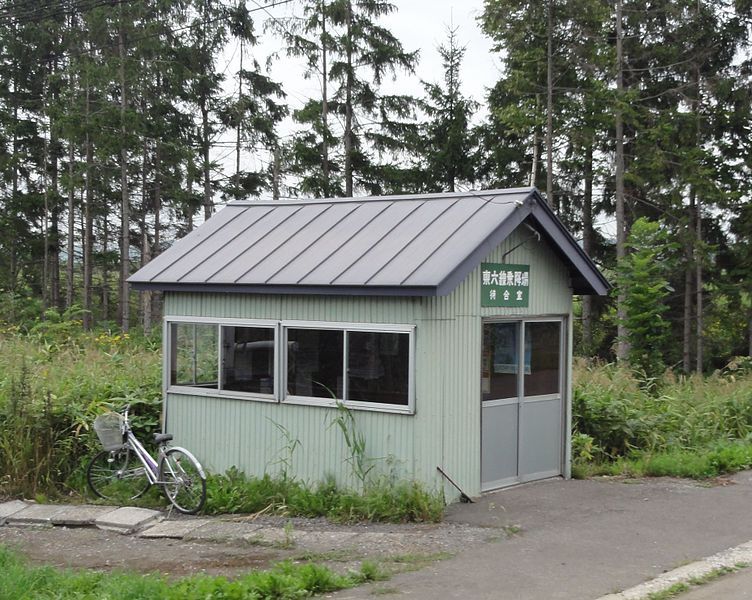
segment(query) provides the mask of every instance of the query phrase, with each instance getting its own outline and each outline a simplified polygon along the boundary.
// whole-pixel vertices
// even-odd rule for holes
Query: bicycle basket
[[[105,450],[117,450],[123,446],[123,431],[122,426],[124,419],[119,413],[113,412],[109,412],[98,416],[94,422],[94,429],[99,439],[101,444]]]

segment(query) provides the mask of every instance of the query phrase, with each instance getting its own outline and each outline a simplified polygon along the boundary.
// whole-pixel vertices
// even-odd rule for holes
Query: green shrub
[[[234,468],[223,475],[210,475],[207,484],[207,499],[206,512],[210,514],[268,512],[290,516],[317,517],[323,516],[338,522],[371,521],[402,522],[438,522],[443,518],[444,500],[440,494],[427,492],[419,483],[378,481],[366,487],[362,492],[338,488],[336,482],[330,478],[315,486],[306,485],[296,480],[265,475],[261,478],[249,477]]]

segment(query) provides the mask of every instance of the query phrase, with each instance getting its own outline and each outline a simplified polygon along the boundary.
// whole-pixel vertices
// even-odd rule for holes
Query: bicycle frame
[[[158,483],[158,464],[139,441],[128,427],[126,432],[127,438],[127,444],[134,452],[145,467],[145,473],[151,485]],[[162,448],[159,448],[160,456],[163,452]]]

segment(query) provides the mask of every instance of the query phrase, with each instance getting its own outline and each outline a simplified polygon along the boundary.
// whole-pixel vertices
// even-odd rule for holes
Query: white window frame
[[[415,326],[371,323],[286,320],[280,323],[282,331],[282,345],[286,350],[288,346],[288,329],[334,330],[343,332],[342,400],[315,397],[292,395],[285,392],[281,398],[282,402],[288,404],[329,407],[336,407],[339,401],[345,406],[352,409],[415,415]],[[378,333],[395,333],[408,335],[408,402],[405,406],[392,404],[357,401],[348,400],[348,364],[349,337],[347,333],[351,331]],[[282,361],[280,381],[284,383],[284,390],[287,390],[288,372],[288,355],[285,350]]]
[[[343,384],[343,404],[349,408],[368,411],[415,415],[415,325],[297,320],[272,320],[168,315],[163,318],[164,345],[163,370],[163,385],[165,394],[180,394],[225,399],[232,399],[334,408],[340,400],[287,394],[287,330],[292,329],[321,329],[343,331],[343,362],[342,366]],[[381,333],[399,333],[408,335],[408,405],[400,405],[347,400],[347,385],[348,335],[350,331]],[[274,360],[275,372],[273,394],[263,394],[220,389],[222,374],[222,326],[274,328]],[[218,374],[217,389],[170,384],[172,357],[171,328],[172,324],[209,324],[217,326],[217,348]]]
[[[166,340],[165,347],[165,384],[167,393],[201,396],[216,398],[248,400],[278,403],[280,394],[279,375],[280,354],[279,341],[279,321],[273,320],[252,320],[228,318],[165,316],[165,323]],[[223,347],[222,326],[247,327],[254,327],[268,329],[272,329],[274,333],[274,381],[272,394],[265,394],[221,389],[222,379],[222,367]],[[204,324],[215,325],[217,329],[217,388],[210,388],[170,384],[170,376],[172,360],[171,326],[175,324]]]

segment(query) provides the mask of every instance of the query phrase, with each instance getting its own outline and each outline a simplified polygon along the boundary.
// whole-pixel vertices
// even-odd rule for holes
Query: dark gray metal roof
[[[234,292],[434,296],[447,294],[525,219],[541,226],[547,238],[571,268],[576,293],[605,294],[610,286],[546,205],[534,187],[492,191],[316,200],[233,202],[130,277],[129,282],[137,289]]]

